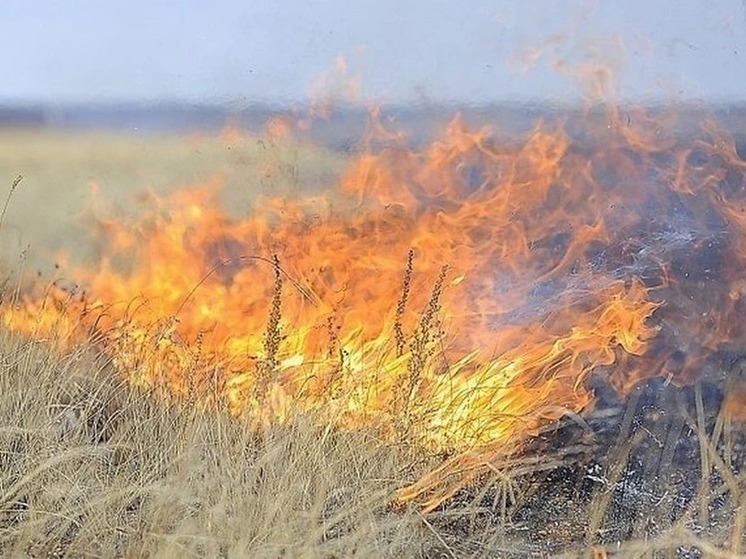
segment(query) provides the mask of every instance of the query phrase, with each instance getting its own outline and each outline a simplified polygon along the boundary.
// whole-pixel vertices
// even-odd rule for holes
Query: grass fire
[[[620,550],[640,554],[679,549],[696,556],[736,557],[745,549],[746,478],[741,470],[746,379],[742,363],[746,344],[746,162],[729,128],[715,118],[670,110],[601,106],[585,112],[537,119],[526,134],[509,133],[456,114],[434,138],[415,139],[372,110],[359,152],[345,158],[304,142],[291,123],[274,120],[261,137],[233,130],[211,140],[191,138],[193,150],[232,152],[258,181],[275,176],[250,202],[236,202],[247,182],[236,184],[235,169],[207,169],[167,188],[144,189],[124,206],[107,198],[107,186],[97,181],[77,218],[77,247],[54,242],[55,274],[9,274],[0,314],[5,333],[4,392],[26,395],[0,404],[4,420],[2,502],[0,544],[7,553],[47,550],[47,541],[72,555],[95,547],[99,554],[173,554],[184,548],[205,556],[308,554],[312,556],[506,556],[536,553]],[[311,179],[287,161],[318,161],[324,152],[328,168]],[[13,188],[3,236],[13,232],[14,201],[35,179],[27,177]],[[557,515],[583,528],[550,528]],[[627,520],[629,508],[646,512]]]

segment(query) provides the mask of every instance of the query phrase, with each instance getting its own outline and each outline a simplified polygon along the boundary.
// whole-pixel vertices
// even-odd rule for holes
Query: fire
[[[407,437],[427,449],[453,456],[445,465],[399,495],[403,499],[423,498],[431,508],[476,474],[496,455],[507,456],[550,421],[592,405],[593,395],[586,382],[591,372],[604,370],[608,382],[624,394],[645,378],[661,374],[677,351],[688,357],[672,371],[675,382],[690,382],[706,355],[743,341],[743,271],[746,237],[746,164],[731,141],[709,123],[695,137],[681,133],[673,119],[607,109],[585,117],[538,123],[526,139],[506,141],[487,128],[472,128],[457,116],[439,139],[421,148],[410,147],[402,134],[388,132],[374,117],[368,145],[341,181],[324,195],[295,199],[265,198],[252,214],[234,219],[218,204],[219,183],[187,187],[155,201],[138,222],[100,218],[96,237],[105,243],[105,257],[94,266],[64,270],[80,288],[30,286],[19,304],[2,306],[4,327],[68,346],[92,337],[123,374],[135,385],[166,387],[170,394],[228,407],[232,413],[258,425],[282,422],[293,414],[316,412],[345,429],[374,425],[388,438]],[[287,135],[279,120],[271,125],[277,137]]]

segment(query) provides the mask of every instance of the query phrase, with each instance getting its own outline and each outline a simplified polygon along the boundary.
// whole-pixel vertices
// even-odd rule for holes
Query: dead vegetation
[[[447,268],[438,276],[415,330],[407,333],[402,324],[410,292],[415,253],[410,252],[403,268],[402,292],[397,308],[393,344],[398,355],[412,354],[404,374],[403,401],[391,403],[404,421],[398,442],[385,444],[373,429],[344,432],[316,417],[299,417],[282,426],[260,428],[186,399],[166,400],[156,388],[141,391],[123,381],[106,356],[86,343],[63,355],[50,350],[53,345],[0,333],[0,555],[14,557],[529,557],[742,557],[746,552],[746,438],[741,427],[722,412],[723,387],[704,383],[681,389],[654,381],[640,386],[627,402],[602,401],[587,417],[570,417],[528,442],[522,455],[485,464],[487,474],[427,515],[413,506],[394,506],[394,493],[439,464],[443,456],[430,456],[409,444],[406,434],[416,426],[417,389],[423,368],[432,366],[440,333],[439,300]],[[279,261],[274,258],[275,286],[265,337],[266,360],[260,364],[260,400],[272,380],[282,328],[282,278]],[[334,323],[329,322],[330,355],[340,352]]]
[[[82,349],[62,358],[53,356],[36,343],[5,337],[2,342],[2,398],[0,404],[0,551],[3,556],[127,556],[278,557],[415,556],[425,554],[428,543],[415,511],[392,514],[387,503],[401,476],[402,457],[395,448],[379,446],[370,433],[340,433],[329,427],[313,427],[301,420],[284,427],[257,432],[219,411],[201,411],[194,405],[166,403],[163,398],[126,387],[96,355]]]
[[[374,431],[343,432],[315,417],[300,417],[281,427],[256,428],[217,409],[206,409],[188,398],[168,401],[154,388],[145,392],[124,383],[101,353],[83,346],[63,356],[50,352],[46,344],[3,335],[0,345],[0,553],[5,556],[194,557],[470,557],[580,556],[595,557],[741,557],[744,552],[746,515],[746,436],[720,411],[723,395],[716,384],[677,388],[654,381],[640,387],[627,402],[602,402],[587,418],[569,418],[527,443],[524,454],[486,464],[488,473],[427,515],[414,506],[394,506],[394,492],[433,468],[442,457],[429,456],[407,443],[403,433],[398,443],[384,443]],[[437,285],[423,319],[437,323]],[[268,336],[278,328],[280,316],[269,320]]]

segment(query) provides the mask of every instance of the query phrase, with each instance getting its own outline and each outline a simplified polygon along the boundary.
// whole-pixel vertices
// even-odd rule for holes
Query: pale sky
[[[318,87],[319,76],[333,68],[339,55],[344,55],[350,76],[359,76],[364,99],[382,102],[449,101],[464,103],[499,101],[558,101],[576,98],[582,90],[578,82],[556,70],[558,61],[571,70],[591,61],[609,64],[617,97],[700,99],[719,101],[746,100],[746,6],[742,0],[463,0],[317,0],[129,1],[79,0],[0,0],[0,102],[78,103],[124,101],[144,102],[175,101],[242,104],[254,101],[297,102],[308,99]],[[332,79],[325,93],[336,88]]]

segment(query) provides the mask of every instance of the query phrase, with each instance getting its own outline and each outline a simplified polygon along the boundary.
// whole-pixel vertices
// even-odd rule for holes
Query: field
[[[610,396],[585,417],[571,415],[527,443],[527,452],[482,478],[427,514],[416,504],[396,504],[395,491],[414,482],[444,460],[406,441],[383,441],[375,429],[341,430],[316,415],[296,418],[285,426],[252,427],[222,410],[211,409],[185,398],[167,401],[158,390],[133,387],[124,381],[93,341],[59,354],[52,339],[29,339],[4,331],[0,336],[0,555],[12,557],[524,557],[528,556],[641,557],[739,557],[746,552],[746,473],[741,468],[746,452],[742,429],[722,414],[723,383],[701,382],[680,389],[651,380],[622,402]],[[47,282],[57,277],[56,260],[63,251],[72,263],[84,265],[106,254],[107,247],[96,234],[96,214],[135,215],[143,205],[184,185],[221,182],[221,202],[231,215],[249,214],[261,196],[299,197],[322,192],[334,185],[349,163],[348,156],[305,144],[227,133],[210,137],[140,136],[7,130],[0,133],[0,174],[9,189],[15,177],[23,176],[10,198],[0,234],[6,301],[12,301],[37,275]],[[733,374],[744,374],[746,363],[732,362]]]
[[[223,184],[223,203],[234,216],[250,211],[257,197],[270,195],[297,196],[301,184],[306,192],[319,190],[332,184],[345,166],[345,158],[323,149],[286,143],[277,144],[267,139],[212,136],[128,136],[124,134],[44,132],[11,129],[0,131],[0,168],[9,185],[18,174],[24,178],[14,194],[4,222],[2,253],[5,262],[14,264],[22,253],[47,273],[52,272],[53,256],[62,249],[82,261],[100,256],[92,225],[92,218],[96,211],[121,215],[136,215],[147,201],[148,193],[164,195],[180,187],[215,182]],[[34,221],[33,228],[28,225],[32,215]]]

